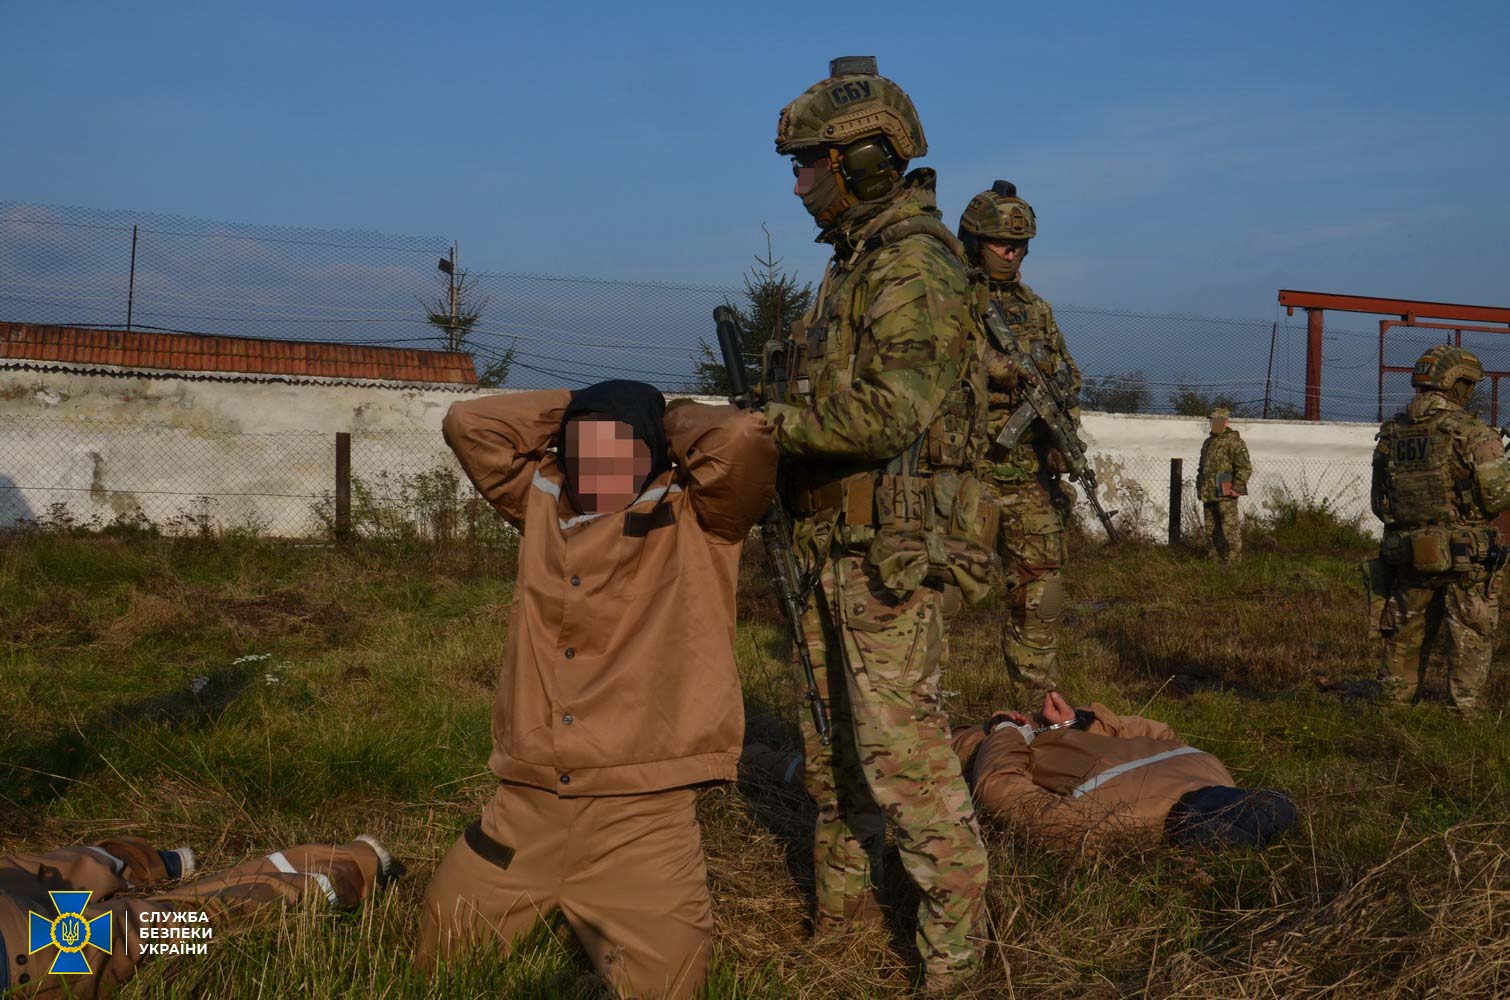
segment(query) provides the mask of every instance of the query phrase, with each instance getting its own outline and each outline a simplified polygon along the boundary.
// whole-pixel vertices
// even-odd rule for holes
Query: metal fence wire
[[[337,533],[337,434],[314,432],[238,433],[130,422],[23,416],[0,425],[0,531],[139,530],[174,535],[242,534],[291,539],[328,539]],[[356,432],[350,434],[350,534],[377,540],[459,540],[495,542],[511,538],[513,531],[480,499],[438,432]],[[1105,506],[1119,510],[1118,523],[1125,531],[1154,539],[1165,538],[1171,500],[1170,457],[1184,460],[1180,503],[1186,535],[1199,537],[1200,505],[1193,488],[1197,454],[1162,457],[1093,452]],[[1256,462],[1246,505],[1251,515],[1265,516],[1292,502],[1326,510],[1368,528],[1368,455],[1352,463],[1300,458]],[[1081,516],[1092,536],[1100,532],[1082,504]]]
[[[447,310],[450,285],[465,274],[460,312],[473,308],[478,316],[460,332],[461,348],[473,354],[479,372],[508,373],[501,383],[510,387],[578,386],[613,377],[638,378],[671,392],[698,391],[702,344],[713,344],[712,307],[743,299],[734,274],[728,286],[637,282],[440,267],[442,259],[453,265],[455,245],[443,237],[252,225],[157,214],[0,202],[0,320],[107,328],[192,332],[379,346],[446,347],[460,335],[426,321],[427,312]],[[1091,307],[1065,301],[1055,307],[1071,350],[1087,377],[1087,408],[1155,413],[1193,413],[1224,403],[1244,417],[1298,418],[1304,397],[1305,329],[1276,310],[1273,320],[1188,315],[1179,311],[1152,313]],[[1385,413],[1393,412],[1409,394],[1394,373],[1379,381],[1379,339],[1377,333],[1328,327],[1323,362],[1323,415],[1329,419],[1376,420],[1382,396]],[[1451,332],[1397,329],[1388,340],[1386,362],[1396,361],[1423,344],[1451,339]],[[1472,346],[1499,359],[1485,366],[1510,369],[1510,339],[1483,334]]]

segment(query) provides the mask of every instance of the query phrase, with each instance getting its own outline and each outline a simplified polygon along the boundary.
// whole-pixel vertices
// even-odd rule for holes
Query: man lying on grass
[[[497,395],[452,405],[443,426],[447,441],[480,493],[521,531],[518,577],[493,717],[490,768],[500,780],[495,794],[441,863],[426,892],[418,965],[427,970],[466,946],[485,945],[503,954],[538,921],[559,908],[599,971],[621,995],[686,997],[702,986],[710,954],[712,915],[695,805],[695,786],[735,778],[743,731],[743,706],[734,660],[735,590],[742,542],[774,494],[776,456],[769,429],[757,414],[689,402],[667,411],[661,393],[641,382],[611,381],[580,390]]]
[[[1239,789],[1220,760],[1179,740],[1167,724],[1134,716],[1119,716],[1100,703],[1074,710],[1057,691],[1047,694],[1036,720],[1018,711],[997,711],[982,726],[955,731],[952,739],[979,815],[1022,831],[1037,845],[1068,855],[1092,855],[1112,845],[1147,846],[1165,840],[1176,844],[1214,848],[1233,846],[1261,847],[1295,823],[1295,805],[1283,791]],[[777,753],[758,743],[745,749],[746,771],[785,783],[801,770],[792,766],[793,755]]]
[[[255,912],[271,912],[277,904],[302,902],[307,897],[348,908],[360,904],[387,873],[392,859],[374,838],[364,835],[344,845],[301,845],[248,861],[223,872],[146,897],[121,897],[117,893],[157,888],[195,873],[195,856],[188,847],[155,851],[145,840],[125,837],[43,853],[0,855],[0,995],[13,988],[16,996],[93,998],[106,996],[133,976],[141,962],[155,954],[191,954]]]

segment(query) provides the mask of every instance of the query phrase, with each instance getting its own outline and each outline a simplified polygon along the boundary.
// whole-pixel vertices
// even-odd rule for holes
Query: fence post
[[[1181,540],[1182,497],[1183,479],[1182,473],[1183,460],[1177,457],[1170,459],[1169,503],[1168,541],[1170,545],[1177,545]]]
[[[335,533],[337,541],[345,541],[349,539],[351,531],[351,435],[347,432],[338,432],[336,436],[335,495]]]

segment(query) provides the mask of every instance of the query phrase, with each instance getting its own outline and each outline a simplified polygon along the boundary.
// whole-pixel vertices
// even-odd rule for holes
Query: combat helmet
[[[972,247],[975,240],[980,238],[1000,240],[1030,240],[1036,236],[1036,216],[1031,206],[1018,196],[1015,184],[1009,181],[997,180],[990,189],[977,195],[969,202],[960,219],[958,234],[961,241]]]
[[[1472,353],[1461,348],[1448,345],[1435,345],[1422,354],[1415,364],[1411,377],[1411,385],[1418,389],[1434,389],[1447,392],[1458,380],[1467,380],[1473,384],[1483,379],[1484,371],[1480,360]]]
[[[905,161],[926,155],[927,143],[922,124],[910,97],[898,84],[880,75],[875,57],[869,56],[850,56],[831,59],[829,76],[810,87],[781,111],[775,145],[779,155],[793,155],[803,150],[827,146],[842,147],[869,136],[883,136],[895,156]]]

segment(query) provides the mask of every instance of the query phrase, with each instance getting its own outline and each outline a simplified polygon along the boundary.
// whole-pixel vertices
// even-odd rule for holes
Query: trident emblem
[[[112,952],[113,913],[108,911],[90,920],[84,916],[92,891],[53,891],[49,894],[58,915],[51,920],[33,911],[29,913],[28,942],[29,954],[51,947],[57,947],[57,954],[48,970],[50,974],[88,974],[90,969],[85,953],[85,948],[93,948],[105,954]]]

